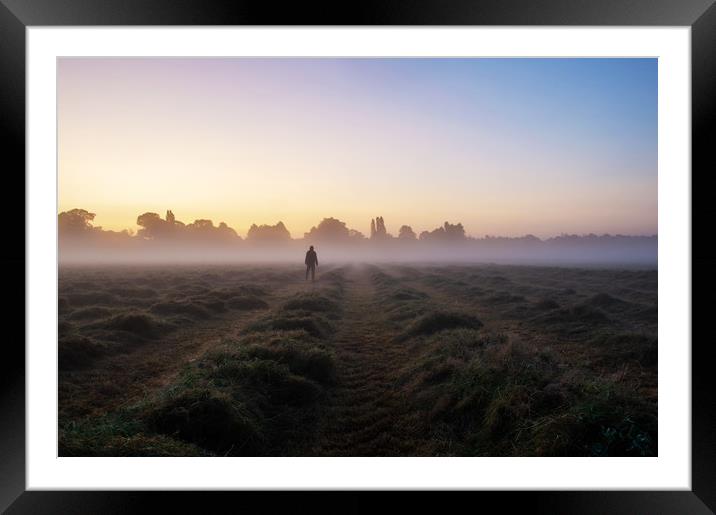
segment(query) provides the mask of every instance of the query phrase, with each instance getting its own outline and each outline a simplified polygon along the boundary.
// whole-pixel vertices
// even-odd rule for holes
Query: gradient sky
[[[397,59],[233,58],[62,58],[58,60],[59,211],[80,207],[97,213],[96,224],[108,229],[136,228],[136,216],[149,210],[163,214],[169,208],[185,223],[201,217],[225,222],[244,235],[251,224],[284,222],[295,238],[330,215],[367,234],[371,218],[382,214],[389,232],[396,234],[401,224],[410,224],[417,232],[449,222],[462,222],[470,236],[534,234],[543,238],[563,233],[657,234],[657,59]]]

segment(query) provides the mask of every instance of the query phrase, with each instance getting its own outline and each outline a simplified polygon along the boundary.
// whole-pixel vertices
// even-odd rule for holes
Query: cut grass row
[[[250,455],[254,456],[298,454],[311,443],[318,407],[335,380],[334,359],[329,340],[341,315],[342,276],[338,273],[327,277],[320,291],[292,297],[248,326],[240,337],[227,339],[193,363],[189,364],[174,383],[141,403],[94,421],[61,427],[60,437],[61,455],[111,455],[118,450],[111,431],[101,431],[102,426],[122,426],[123,448],[142,455],[161,455],[175,453],[182,455]],[[119,421],[132,421],[123,425]]]
[[[415,358],[402,372],[402,385],[415,408],[423,412],[434,438],[441,440],[446,453],[462,455],[565,456],[648,456],[657,454],[657,420],[654,405],[642,398],[637,384],[622,377],[598,377],[577,368],[566,367],[552,349],[528,344],[502,334],[481,330],[460,328],[444,330],[412,340]]]
[[[424,293],[408,287],[379,269],[372,275],[388,314],[401,313],[400,323],[404,325],[400,340],[411,346],[412,359],[400,371],[399,385],[414,409],[420,411],[439,452],[458,455],[573,456],[649,456],[657,454],[657,422],[655,405],[642,397],[637,382],[624,375],[598,376],[587,369],[568,365],[549,347],[527,343],[504,333],[497,333],[485,327],[475,312],[435,310]],[[615,366],[632,362],[639,367],[656,366],[656,340],[643,334],[608,334],[595,336],[586,344],[598,347],[602,362]],[[593,296],[574,309],[581,318],[580,309],[623,307],[623,303],[606,294]],[[543,301],[537,309],[553,311],[558,318],[568,317],[571,311],[560,310],[558,305]]]
[[[123,300],[130,305],[117,304],[115,295],[97,293],[69,293],[60,298],[59,310],[60,314],[58,347],[59,371],[69,371],[84,368],[90,365],[99,357],[120,352],[128,352],[145,342],[168,337],[175,329],[222,316],[230,312],[267,309],[269,305],[264,298],[268,295],[263,289],[249,285],[240,285],[229,288],[218,288],[194,296],[186,295],[176,299],[165,293],[158,297],[155,292],[149,303],[137,301],[133,295]],[[147,288],[134,288],[138,291],[143,291]],[[78,303],[77,297],[83,300]]]

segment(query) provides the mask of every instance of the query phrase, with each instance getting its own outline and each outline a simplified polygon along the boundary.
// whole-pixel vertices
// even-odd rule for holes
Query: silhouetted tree
[[[186,225],[177,219],[171,210],[167,210],[164,221],[157,213],[149,212],[140,215],[137,219],[137,225],[141,227],[137,234],[140,238],[145,239],[171,241],[177,241],[187,238],[208,241],[224,242],[239,238],[235,231],[223,222],[217,227],[209,219],[198,219]]]
[[[94,229],[91,222],[93,221],[96,215],[83,209],[73,209],[66,212],[61,212],[58,216],[58,231],[60,234],[73,235],[77,235],[91,231]]]
[[[365,238],[364,234],[358,231],[353,229],[349,229],[349,238],[353,240],[364,240]]]
[[[371,239],[381,240],[392,237],[387,233],[384,220],[382,216],[379,216],[371,220]]]
[[[377,217],[376,220],[376,236],[379,237],[384,237],[388,234],[387,233],[383,217]]]
[[[309,239],[317,241],[344,241],[350,238],[350,233],[345,223],[337,219],[331,217],[329,218],[325,218],[316,226],[312,227],[310,231],[304,235],[304,239]]]
[[[448,239],[455,240],[461,240],[465,239],[465,231],[463,225],[460,223],[454,224],[450,224],[446,221],[444,223],[444,227],[445,233]]]
[[[416,234],[410,226],[406,225],[402,225],[399,230],[399,235],[397,236],[401,239],[408,240],[415,240],[416,238]]]
[[[430,232],[426,231],[421,232],[420,236],[420,240],[435,241],[461,241],[465,240],[465,232],[462,223],[452,224],[445,222],[443,226],[437,228]]]
[[[229,227],[226,223],[222,221],[219,225],[217,229],[217,233],[224,239],[228,240],[237,239],[241,239],[233,228]]]
[[[68,248],[76,244],[81,244],[78,240],[82,240],[82,245],[107,245],[124,244],[131,241],[132,237],[131,231],[125,229],[121,231],[103,230],[102,227],[92,225],[95,214],[83,209],[73,209],[69,211],[59,213],[58,218],[58,235],[61,248],[63,252]]]
[[[280,242],[289,241],[291,238],[290,234],[283,222],[279,221],[276,225],[260,225],[252,224],[247,234],[247,240],[257,242]]]
[[[204,219],[198,219],[192,223],[187,226],[188,229],[191,229],[203,231],[209,231],[214,228],[212,220]]]
[[[207,219],[198,219],[186,226],[186,233],[188,237],[205,240],[209,240],[218,235],[217,232],[218,229],[214,226],[212,221]]]
[[[173,225],[168,224],[165,220],[162,220],[159,214],[151,212],[147,212],[139,215],[136,224],[142,228],[138,232],[138,236],[147,239],[156,239],[164,237],[168,235]]]

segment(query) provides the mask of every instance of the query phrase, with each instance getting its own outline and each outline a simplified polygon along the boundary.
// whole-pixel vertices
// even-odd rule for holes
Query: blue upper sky
[[[183,219],[204,218],[222,219],[243,233],[250,224],[283,222],[298,235],[325,216],[336,216],[364,233],[372,216],[383,215],[393,233],[405,222],[418,230],[431,229],[447,220],[462,222],[471,236],[580,233],[656,234],[657,230],[657,59],[535,59],[399,58],[377,59],[269,58],[94,58],[59,60],[60,208],[84,207],[98,213],[98,223],[112,229],[131,226],[138,211],[172,209]]]

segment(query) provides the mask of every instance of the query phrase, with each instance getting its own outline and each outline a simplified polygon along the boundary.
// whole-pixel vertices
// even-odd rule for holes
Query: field
[[[657,271],[484,265],[350,265],[319,268],[316,283],[304,282],[302,266],[240,266],[228,267],[61,267],[59,285],[59,455],[68,456],[654,456],[657,451]]]

